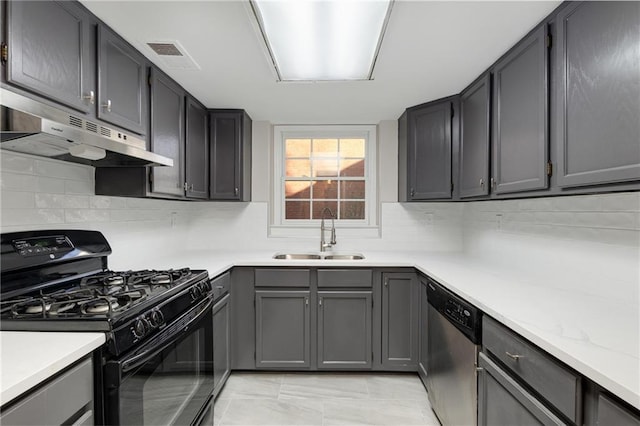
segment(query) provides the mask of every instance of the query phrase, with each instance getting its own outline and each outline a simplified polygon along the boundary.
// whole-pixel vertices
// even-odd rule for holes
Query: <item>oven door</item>
[[[213,337],[212,299],[206,299],[164,329],[149,342],[118,359],[109,361],[105,365],[105,417],[108,424],[121,425],[188,425],[199,424],[205,416],[206,411],[212,408],[211,396],[214,388],[213,377]]]

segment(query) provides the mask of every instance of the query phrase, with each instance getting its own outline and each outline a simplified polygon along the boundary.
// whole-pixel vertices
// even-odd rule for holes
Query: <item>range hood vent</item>
[[[28,98],[5,89],[1,87],[0,92],[1,105],[0,110],[0,148],[8,150],[101,167],[173,166],[173,160],[153,153],[146,150],[146,142],[138,137],[116,130]]]

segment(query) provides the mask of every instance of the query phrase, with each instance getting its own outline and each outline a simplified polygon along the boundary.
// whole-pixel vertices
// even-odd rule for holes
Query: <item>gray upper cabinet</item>
[[[102,25],[98,25],[98,110],[97,114],[98,118],[131,131],[145,135],[147,130],[148,96],[146,80],[147,76],[147,61],[144,56],[139,53],[117,35]]]
[[[150,147],[153,152],[174,160],[174,167],[151,167],[150,189],[152,193],[183,197],[185,192],[184,161],[184,106],[185,92],[178,84],[153,67],[150,74],[151,96],[151,118]]]
[[[372,364],[372,291],[318,291],[318,368],[334,369],[341,368],[370,368]]]
[[[572,3],[558,13],[556,20],[557,35],[554,44],[556,59],[555,74],[557,85],[555,104],[555,117],[557,121],[556,141],[558,164],[558,184],[562,187],[582,186],[640,179],[640,48],[640,2],[594,2]]]
[[[193,98],[189,96],[186,100],[186,124],[185,153],[186,195],[190,198],[199,198],[204,199],[208,198],[209,188],[209,163],[208,114],[205,108]]]
[[[420,302],[418,282],[415,273],[383,273],[382,306],[382,363],[384,367],[397,367],[406,368],[410,371],[414,371],[417,365],[419,350],[418,346],[419,316]]]
[[[541,25],[538,29],[525,38],[495,64],[493,70],[494,78],[493,82],[492,111],[492,177],[493,189],[497,194],[544,189],[548,187],[548,175],[547,171],[548,155],[548,66],[547,25]]]
[[[250,117],[242,110],[211,110],[210,115],[210,199],[219,200],[251,201],[251,152],[252,122]]]
[[[282,291],[274,290],[272,291],[256,291],[255,297],[256,315],[256,367],[261,368],[269,367],[274,368],[308,368],[310,364],[310,291]]]
[[[451,198],[452,188],[451,169],[452,161],[452,131],[451,127],[453,107],[450,100],[444,100],[409,108],[406,112],[406,117],[402,117],[399,121],[399,173],[407,175],[399,178],[399,201],[413,201]]]
[[[490,122],[490,98],[491,100],[490,74],[488,72],[462,92],[460,96],[460,162],[459,193],[461,198],[481,196],[489,194],[490,183],[489,178]]]
[[[9,1],[7,5],[8,42],[9,58],[7,72],[7,82],[82,112],[89,113],[95,109],[95,43],[94,25],[89,14],[79,3],[66,1]]]

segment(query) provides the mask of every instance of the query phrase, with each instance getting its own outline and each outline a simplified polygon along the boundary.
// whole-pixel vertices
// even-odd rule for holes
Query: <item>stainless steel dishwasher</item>
[[[432,408],[444,426],[477,425],[477,366],[478,354],[481,342],[481,311],[432,280],[428,280],[427,288],[428,310],[428,349],[426,387]]]

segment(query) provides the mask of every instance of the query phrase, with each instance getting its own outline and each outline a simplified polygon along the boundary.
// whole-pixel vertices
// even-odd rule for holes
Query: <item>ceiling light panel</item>
[[[371,79],[376,58],[392,6],[392,1],[374,0],[252,0],[252,6],[280,79],[286,81],[364,80]]]

